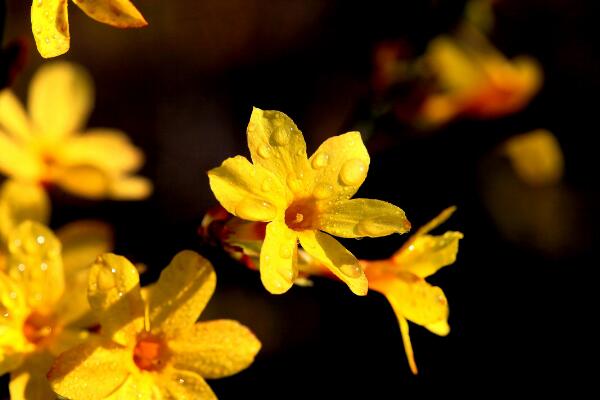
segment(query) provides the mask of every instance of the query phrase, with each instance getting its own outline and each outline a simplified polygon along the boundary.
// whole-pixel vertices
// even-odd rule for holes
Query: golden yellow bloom
[[[430,222],[421,228],[405,243],[403,247],[388,260],[368,261],[360,261],[369,280],[369,288],[382,293],[389,301],[398,319],[407,357],[412,371],[416,374],[417,370],[409,335],[409,329],[407,320],[423,326],[437,335],[444,336],[449,333],[447,300],[441,288],[426,283],[425,278],[433,274],[440,268],[454,263],[458,250],[458,242],[463,236],[461,232],[449,231],[437,237],[427,233],[442,223],[454,212],[455,208],[451,207],[445,210]]]
[[[67,398],[82,400],[93,399],[207,399],[216,397],[203,378],[219,378],[234,374],[250,366],[261,344],[247,328],[234,321],[222,320],[195,323],[214,291],[216,278],[213,268],[208,261],[192,251],[182,251],[175,256],[167,268],[163,270],[157,283],[144,291],[140,289],[138,271],[126,258],[112,254],[103,254],[92,267],[89,282],[88,299],[101,324],[101,334],[58,356],[47,377],[56,393]]]
[[[538,129],[533,131],[515,136],[511,138],[505,143],[503,148],[518,176],[525,182],[533,186],[540,186],[557,183],[562,177],[564,170],[564,157],[559,143],[555,136],[549,131],[542,129]]]
[[[81,134],[83,126],[92,108],[93,98],[93,84],[88,74],[80,67],[64,62],[56,62],[42,66],[33,78],[30,86],[28,103],[29,117],[13,93],[8,89],[0,92],[0,172],[20,181],[45,184],[50,183],[55,184],[70,192],[81,196],[95,199],[108,197],[118,199],[138,199],[148,196],[152,187],[147,179],[131,175],[143,164],[143,155],[140,150],[134,147],[123,132],[112,129],[94,129]]]
[[[36,222],[27,221],[14,228],[8,238],[8,251],[6,271],[0,271],[0,375],[11,372],[10,391],[12,399],[55,399],[54,395],[45,377],[55,356],[83,340],[87,332],[81,329],[89,319],[89,305],[82,297],[87,291],[87,269],[99,251],[105,251],[110,246],[102,233],[98,234],[98,229],[79,223],[68,228],[72,235],[77,231],[77,242],[72,241],[68,249],[61,249],[61,242],[48,228]],[[87,227],[83,232],[81,226]]]
[[[279,111],[265,111],[254,108],[247,131],[248,143],[253,163],[241,156],[226,159],[220,167],[208,171],[211,189],[222,206],[229,212],[245,220],[267,222],[265,239],[260,254],[261,279],[266,289],[273,294],[285,293],[292,285],[297,275],[297,241],[306,251],[325,265],[358,295],[366,295],[368,288],[367,280],[356,258],[335,239],[322,231],[345,238],[386,236],[395,232],[404,233],[411,227],[402,209],[383,201],[366,199],[350,199],[366,178],[370,160],[359,133],[353,132],[330,138],[308,159],[303,135],[289,117]]]
[[[439,91],[430,95],[425,101],[420,112],[423,123],[431,125],[443,124],[456,117],[465,116],[473,118],[491,118],[504,116],[517,111],[524,107],[537,92],[542,84],[542,73],[538,63],[528,57],[518,57],[513,60],[508,60],[481,35],[473,31],[468,31],[469,36],[461,41],[445,36],[436,38],[430,43],[425,56],[425,62],[432,72]]]
[[[70,46],[70,38],[68,16],[68,0],[33,0],[31,10],[31,23],[34,36],[39,53],[45,58],[54,57],[66,53]],[[129,0],[72,0],[76,5],[90,17],[100,22],[120,28],[130,28],[145,27],[147,23],[142,15]]]

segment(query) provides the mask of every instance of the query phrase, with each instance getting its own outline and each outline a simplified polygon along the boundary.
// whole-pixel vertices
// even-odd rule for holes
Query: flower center
[[[157,371],[163,368],[168,357],[168,350],[166,345],[160,337],[144,332],[138,336],[136,345],[134,349],[133,356],[134,361],[138,368],[142,370],[153,371]]]
[[[56,323],[53,317],[49,315],[45,315],[34,311],[26,319],[23,326],[23,333],[26,339],[31,343],[39,346],[44,344],[56,332],[57,328]]]
[[[297,231],[309,230],[316,229],[316,225],[318,212],[315,198],[305,198],[294,200],[286,210],[285,215],[285,224],[291,229]]]

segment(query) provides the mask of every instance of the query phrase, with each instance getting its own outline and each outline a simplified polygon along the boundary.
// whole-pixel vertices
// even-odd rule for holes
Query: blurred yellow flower
[[[77,242],[70,241],[69,249],[62,249],[59,239],[46,227],[36,222],[26,221],[11,231],[8,240],[8,250],[6,270],[0,272],[0,375],[10,372],[11,378],[9,387],[12,399],[56,399],[45,377],[55,356],[82,341],[87,334],[83,328],[89,320],[89,306],[84,297],[87,289],[87,269],[99,251],[106,251],[110,244],[103,234],[98,235],[98,228],[88,228],[86,233],[79,230]],[[96,246],[90,246],[89,242],[95,242]],[[77,225],[71,225],[70,231]]]
[[[515,136],[507,140],[503,147],[504,154],[507,155],[518,176],[525,182],[533,186],[540,186],[552,184],[559,182],[564,172],[564,157],[559,143],[555,136],[549,131],[542,129],[538,129],[533,131]]]
[[[20,102],[9,89],[0,92],[0,172],[18,180],[46,184],[55,184],[72,193],[89,198],[140,199],[148,196],[151,191],[151,185],[148,179],[130,175],[141,167],[144,157],[140,150],[134,147],[123,132],[112,129],[93,129],[81,134],[82,128],[93,106],[93,84],[87,72],[80,67],[64,62],[56,62],[42,66],[33,78],[30,86],[28,107],[30,115],[26,114]]]
[[[33,0],[31,10],[31,25],[38,51],[45,58],[54,57],[66,53],[70,46],[70,38],[68,16],[68,0]],[[90,17],[100,22],[120,28],[130,28],[145,27],[147,23],[142,15],[129,0],[72,0],[76,5]]]
[[[194,251],[182,251],[175,256],[169,266],[163,270],[157,283],[145,289],[140,289],[138,271],[126,258],[109,253],[101,256],[91,268],[88,293],[89,301],[101,324],[101,333],[59,356],[47,376],[55,392],[61,396],[80,400],[93,399],[127,399],[131,398],[160,399],[206,399],[216,397],[203,378],[219,378],[237,373],[250,365],[260,348],[260,343],[247,328],[234,321],[222,320],[195,323],[214,291],[216,278],[212,265]]]
[[[390,303],[398,319],[407,357],[412,372],[416,374],[417,370],[409,335],[408,320],[424,327],[437,335],[446,336],[449,332],[448,319],[448,306],[446,298],[441,288],[426,283],[425,278],[433,274],[442,267],[454,263],[458,250],[458,242],[463,236],[461,232],[449,231],[437,237],[427,233],[443,222],[456,210],[452,207],[445,210],[430,222],[421,228],[405,243],[403,247],[388,260],[369,261],[361,260],[362,265],[369,280],[369,288],[384,294]]]
[[[439,125],[461,116],[467,116],[473,118],[490,118],[499,117],[513,113],[524,107],[538,91],[542,82],[542,71],[537,62],[531,58],[522,56],[509,61],[483,37],[477,31],[466,31],[466,37],[461,40],[445,36],[438,37],[431,42],[424,57],[424,61],[432,72],[437,91],[426,98],[420,112],[421,122],[427,125]]]
[[[370,160],[359,133],[353,132],[330,138],[308,159],[303,135],[289,117],[279,111],[265,111],[254,108],[247,131],[248,143],[253,163],[243,156],[226,159],[221,166],[209,171],[210,186],[217,199],[227,211],[245,220],[267,222],[265,239],[260,254],[260,267],[261,279],[266,289],[273,294],[285,293],[292,285],[297,276],[297,244],[299,240],[304,250],[324,264],[356,294],[365,295],[368,289],[367,280],[356,258],[333,237],[320,231],[347,238],[386,236],[396,232],[404,233],[410,229],[410,225],[401,209],[387,202],[368,199],[350,199],[366,178]]]

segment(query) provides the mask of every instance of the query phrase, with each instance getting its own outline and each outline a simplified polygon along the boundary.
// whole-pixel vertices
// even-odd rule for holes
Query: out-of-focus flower
[[[424,280],[441,268],[455,262],[458,249],[458,242],[463,236],[461,232],[449,231],[439,236],[428,235],[430,231],[445,221],[456,209],[452,207],[445,210],[430,222],[421,228],[388,260],[369,261],[361,260],[362,265],[369,280],[369,288],[381,293],[387,298],[395,313],[399,323],[407,357],[412,371],[416,374],[417,370],[409,334],[408,320],[424,327],[437,335],[444,336],[449,333],[448,319],[448,306],[446,298],[441,288],[429,284]]]
[[[266,289],[273,294],[285,293],[292,286],[297,275],[297,246],[298,240],[305,251],[325,265],[357,295],[366,295],[368,288],[367,280],[356,258],[335,239],[322,231],[345,238],[386,236],[396,232],[405,233],[411,227],[402,209],[383,201],[366,199],[350,199],[366,178],[370,159],[359,133],[353,132],[330,138],[308,159],[303,135],[290,118],[278,111],[265,111],[254,108],[247,130],[248,142],[253,163],[242,156],[226,159],[222,165],[209,171],[211,189],[223,207],[229,212],[245,220],[267,222],[265,239],[260,252],[260,265],[261,279]]]
[[[563,175],[564,169],[564,157],[559,143],[555,136],[550,132],[544,129],[538,129],[533,131],[515,136],[507,140],[503,147],[503,151],[508,157],[514,169],[519,177],[525,182],[533,186],[540,186],[554,184],[560,181]]]
[[[130,175],[140,168],[144,157],[140,150],[134,147],[123,132],[112,129],[93,129],[81,134],[83,126],[92,108],[93,98],[93,84],[88,74],[82,68],[66,62],[57,62],[42,66],[35,75],[30,85],[28,104],[29,117],[25,112],[20,102],[10,90],[0,91],[0,171],[17,180],[46,184],[55,184],[72,193],[89,198],[140,199],[148,196],[151,191],[151,183],[145,178]]]
[[[214,291],[216,276],[210,263],[195,252],[183,251],[176,255],[168,267],[164,269],[157,283],[144,290],[140,289],[138,271],[126,258],[109,253],[100,256],[91,269],[88,294],[89,301],[100,322],[101,330],[99,335],[64,353],[57,358],[48,374],[48,378],[55,392],[64,397],[84,400],[89,399],[144,398],[169,399],[216,398],[203,378],[219,378],[234,374],[250,366],[261,344],[247,328],[234,321],[222,320],[195,323]]]
[[[66,53],[70,46],[70,37],[68,17],[68,0],[33,0],[31,10],[31,19],[32,29],[37,47],[41,56],[45,58],[54,57]],[[142,15],[129,0],[72,0],[76,5],[90,17],[100,22],[120,28],[132,28],[145,27],[147,23]]]
[[[424,57],[424,62],[431,71],[436,90],[425,99],[420,112],[421,124],[437,126],[458,117],[483,118],[492,118],[504,116],[516,112],[525,106],[541,87],[542,73],[538,63],[531,58],[522,56],[509,61],[483,37],[477,31],[465,31],[460,39],[444,36],[438,37],[431,42]]]
[[[8,239],[8,250],[6,270],[0,272],[0,375],[11,372],[10,389],[12,399],[52,399],[56,397],[45,378],[55,356],[82,341],[87,335],[84,322],[89,321],[89,305],[84,298],[87,287],[87,270],[99,250],[105,250],[109,245],[106,240],[96,238],[97,246],[86,246],[80,244],[89,240],[90,234],[78,236],[79,244],[72,241],[68,248],[61,249],[61,242],[48,228],[36,222],[26,221],[13,229]]]

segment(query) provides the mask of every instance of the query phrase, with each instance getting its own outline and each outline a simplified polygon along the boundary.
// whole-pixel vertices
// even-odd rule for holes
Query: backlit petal
[[[14,138],[22,142],[26,142],[31,136],[30,127],[28,117],[21,103],[11,90],[8,89],[0,91],[0,127]]]
[[[180,337],[169,342],[169,347],[173,354],[173,366],[178,369],[193,371],[205,378],[214,379],[233,375],[248,367],[253,361],[261,346],[259,341],[249,329],[235,321],[227,320],[219,320],[207,322],[201,322],[194,325],[193,329],[183,332]]]
[[[410,229],[410,224],[405,215],[404,211],[398,207],[384,201],[368,199],[352,199],[338,201],[319,215],[319,229],[339,237],[353,238],[360,237],[377,237],[386,236],[395,233],[403,234]]]
[[[332,137],[326,140],[310,158],[310,164],[315,174],[312,193],[316,199],[326,201],[348,199],[354,195],[367,176],[370,159],[359,132],[352,132]]]
[[[255,221],[272,221],[279,210],[283,211],[287,205],[286,190],[277,176],[263,167],[251,164],[245,157],[237,156],[225,160],[220,167],[214,168],[208,172],[211,188],[217,199],[226,210],[243,219]]]
[[[122,176],[112,180],[110,184],[110,189],[109,198],[116,200],[141,200],[147,198],[152,193],[153,187],[152,183],[148,178],[137,176]]]
[[[105,253],[98,258],[91,268],[89,276],[88,299],[91,307],[96,313],[101,326],[102,334],[120,344],[127,345],[142,329],[144,325],[144,304],[141,298],[138,273],[134,265],[124,257],[109,253]]]
[[[324,233],[317,231],[301,231],[298,236],[301,244],[304,250],[323,264],[337,277],[348,285],[351,291],[358,295],[366,295],[368,290],[368,282],[362,269],[358,261],[348,250],[332,237]]]
[[[21,180],[35,182],[40,178],[42,171],[42,165],[39,159],[0,129],[0,154],[3,154],[0,158],[0,173]]]
[[[142,15],[129,0],[104,0],[100,1],[80,0],[73,0],[86,14],[97,21],[121,28],[131,28],[148,26],[148,24]]]
[[[153,285],[149,293],[150,326],[152,330],[157,330],[169,334],[178,330],[191,328],[210,299],[214,291],[216,283],[216,275],[210,262],[193,251],[185,250],[178,253],[167,267],[163,270],[157,283]]]
[[[308,184],[312,184],[312,173],[307,160],[306,146],[303,135],[292,120],[286,115],[278,111],[264,111],[254,107],[247,130],[248,145],[254,165],[260,165],[278,177],[280,181],[286,183],[293,192],[302,192]]]
[[[32,221],[25,221],[9,234],[8,247],[9,251],[8,262],[8,273],[15,280],[23,285],[29,306],[41,312],[51,310],[64,293],[64,275],[61,254],[61,244],[52,231],[43,225]]]
[[[97,168],[85,165],[61,169],[57,171],[52,181],[65,190],[71,193],[81,197],[98,200],[108,197],[111,192],[111,177],[101,170]]]
[[[62,138],[74,133],[81,129],[88,117],[93,105],[94,95],[93,81],[89,75],[82,67],[66,62],[52,62],[41,66],[37,71],[31,81],[29,89],[28,106],[36,134],[46,136],[50,138]],[[49,1],[56,0],[43,0],[44,5]]]
[[[45,58],[54,57],[66,53],[69,49],[70,41],[68,15],[67,8],[68,0],[34,0],[31,9],[31,19],[32,29],[37,47],[41,56]]]
[[[416,375],[418,371],[415,360],[411,341],[409,331],[409,326],[407,320],[401,316],[397,314],[397,318],[398,320],[402,338],[406,356],[412,373]]]
[[[49,218],[50,210],[50,201],[45,191],[40,185],[12,180],[7,180],[2,185],[0,189],[0,237],[5,243],[10,233],[18,225],[27,220],[36,221],[42,223],[47,223]]]
[[[459,240],[463,238],[463,233],[453,231],[449,231],[441,235],[437,236],[427,235],[417,236],[412,240],[408,246],[404,246],[401,251],[395,254],[393,258],[393,262],[398,265],[400,269],[408,271],[422,278],[424,278],[433,274],[443,267],[454,263],[457,257]]]
[[[162,373],[159,381],[163,398],[167,400],[197,399],[208,400],[216,400],[217,398],[213,391],[203,378],[194,372],[181,370],[174,370],[170,369]]]
[[[277,219],[267,225],[265,238],[260,251],[260,269],[261,279],[265,288],[272,294],[281,294],[287,292],[292,285],[297,275],[297,236],[295,232],[289,229],[281,219]]]
[[[160,387],[156,384],[154,374],[143,371],[135,372],[137,373],[132,373],[123,384],[114,392],[109,396],[102,400],[119,400],[142,399],[161,399],[161,392]]]
[[[106,398],[124,384],[130,374],[129,367],[133,363],[130,350],[108,341],[91,340],[63,353],[57,357],[48,373],[48,379],[53,390],[60,396],[71,399],[86,400],[98,400]]]

